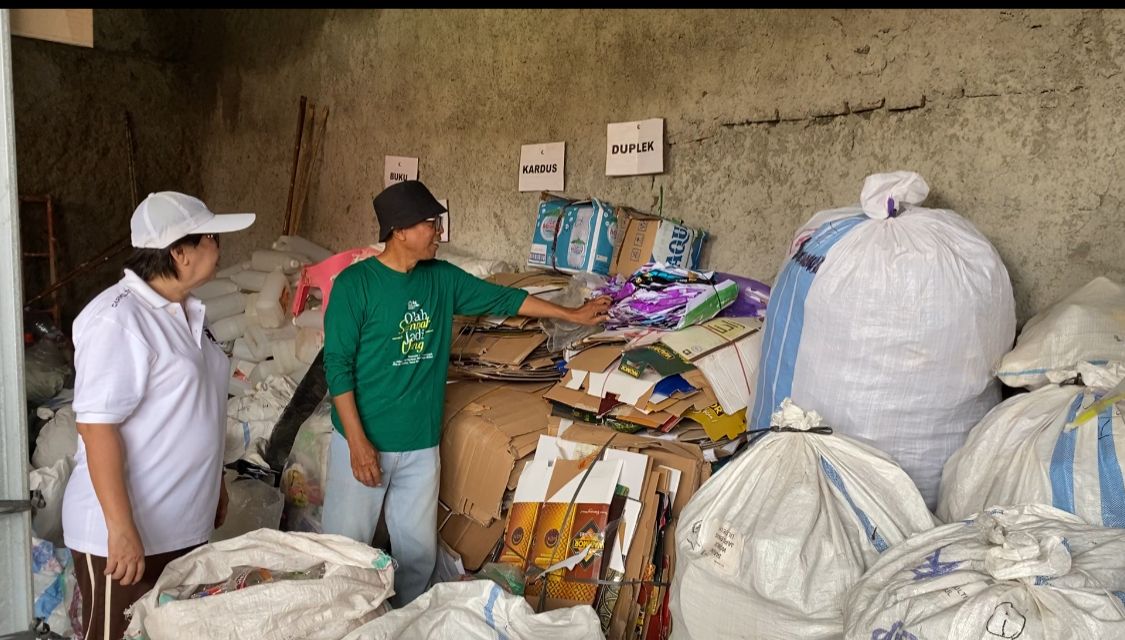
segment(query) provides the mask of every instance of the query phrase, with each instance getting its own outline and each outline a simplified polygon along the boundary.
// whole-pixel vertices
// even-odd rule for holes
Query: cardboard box
[[[507,521],[506,517],[497,518],[490,526],[485,527],[473,521],[463,514],[453,513],[444,505],[439,502],[439,533],[442,540],[461,556],[462,564],[467,572],[476,572],[488,561],[493,550],[503,537]]]
[[[707,234],[704,230],[694,229],[671,220],[621,207],[617,210],[620,239],[615,246],[609,274],[627,277],[648,262],[658,261],[670,266],[696,269],[700,263],[702,250]]]
[[[549,385],[481,382],[459,382],[448,386],[446,393],[445,414],[441,444],[441,469],[440,498],[453,512],[463,514],[480,525],[487,527],[502,516],[502,500],[519,462],[535,450],[539,435],[545,433],[550,407],[541,397]]]
[[[613,205],[594,199],[589,201],[576,202],[544,194],[544,198],[540,203],[527,265],[572,273],[587,272],[608,276],[617,236],[617,217]]]

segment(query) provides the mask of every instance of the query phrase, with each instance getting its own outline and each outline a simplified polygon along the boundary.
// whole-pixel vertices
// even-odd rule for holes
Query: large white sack
[[[677,564],[671,587],[673,637],[709,640],[718,638],[795,639],[839,638],[842,631],[842,600],[846,591],[884,551],[912,534],[932,528],[935,523],[922,498],[902,469],[880,452],[842,436],[797,432],[769,433],[708,480],[684,507],[676,532]],[[799,419],[774,420],[778,424],[798,424]],[[786,402],[786,411],[797,409]]]
[[[519,640],[585,640],[603,637],[597,615],[590,606],[575,606],[537,614],[523,597],[512,595],[490,580],[439,583],[405,607],[386,614],[352,632],[343,640],[440,640],[494,640],[498,639]]]
[[[1032,392],[1012,397],[993,409],[971,433],[965,445],[950,458],[945,467],[937,516],[946,522],[962,519],[993,505],[1036,503],[1047,504],[1077,515],[1090,524],[1125,528],[1125,482],[1121,473],[1125,460],[1125,420],[1114,404],[1104,407],[1098,414],[1073,428],[1066,428],[1075,417],[1103,397],[1105,390],[1071,385],[1064,386],[1050,385]]]
[[[1098,277],[1028,321],[1021,331],[1014,349],[1002,359],[996,375],[1009,386],[1035,388],[1048,384],[1048,374],[1055,370],[1070,370],[1083,361],[1104,362],[1125,361],[1125,288],[1105,277]]]
[[[78,436],[76,425],[76,416],[71,404],[66,404],[55,411],[50,420],[44,424],[36,438],[36,445],[32,457],[32,463],[36,468],[51,467],[61,459],[68,457],[72,459],[76,455]]]
[[[894,204],[901,213],[885,219],[871,218],[860,206],[821,212],[800,229],[770,293],[754,410],[748,415],[751,428],[767,426],[770,414],[786,396],[805,409],[819,411],[838,433],[849,435],[886,452],[907,471],[932,509],[936,504],[943,462],[962,444],[968,431],[1000,400],[999,384],[991,373],[1012,344],[1015,327],[1014,301],[1008,274],[998,253],[974,226],[953,211],[923,208],[916,200],[925,193],[916,174],[888,182],[869,178],[861,198],[871,206],[900,192],[908,199]]]
[[[290,533],[261,529],[239,537],[206,545],[168,564],[153,588],[132,606],[126,637],[156,640],[240,640],[290,638],[313,640],[337,640],[385,611],[384,601],[393,593],[393,560],[383,551],[338,535]],[[322,562],[326,564],[325,576],[319,579],[279,581],[196,599],[158,603],[161,592],[183,586],[217,582],[227,579],[235,566],[248,565],[279,571],[302,571]]]
[[[891,548],[848,594],[845,609],[846,640],[924,640],[937,639],[976,640],[1085,640],[1125,638],[1125,530],[1089,526],[1072,515],[1042,504],[991,509],[969,521],[949,524],[919,535]]]

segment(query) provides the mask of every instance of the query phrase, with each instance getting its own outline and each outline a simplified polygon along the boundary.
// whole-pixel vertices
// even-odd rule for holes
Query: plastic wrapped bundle
[[[1087,525],[1072,515],[1042,504],[990,509],[967,521],[948,524],[916,536],[891,548],[848,594],[844,604],[846,640],[915,640],[945,638],[961,640],[1073,640],[1125,638],[1125,531]]]
[[[750,427],[763,427],[782,400],[789,396],[800,406],[820,412],[836,430],[882,450],[898,462],[912,478],[931,508],[935,507],[943,464],[963,443],[968,432],[1000,399],[1000,388],[992,372],[1013,341],[1015,326],[1014,300],[1008,273],[998,253],[973,225],[953,211],[920,207],[929,189],[918,173],[900,172],[868,176],[858,206],[819,212],[798,232],[771,291],[754,410],[748,415]]]
[[[935,524],[921,497],[902,469],[881,453],[826,429],[814,411],[806,414],[787,401],[774,417],[774,428],[705,483],[683,509],[676,531],[677,566],[671,588],[671,608],[677,637],[707,640],[722,638],[753,638],[761,640],[822,639],[839,638],[843,627],[842,596],[886,550],[915,533],[930,529]]]

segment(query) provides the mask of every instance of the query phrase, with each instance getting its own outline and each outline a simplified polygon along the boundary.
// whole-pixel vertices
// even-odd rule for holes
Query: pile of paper
[[[611,333],[609,337],[593,336],[587,342],[595,344],[569,358],[566,375],[543,396],[552,404],[554,415],[609,426],[620,432],[633,433],[643,430],[652,437],[700,444],[710,462],[732,455],[746,430],[746,408],[751,404],[761,346],[761,320],[757,318],[716,318],[686,329],[660,333]],[[614,337],[630,341],[599,342]]]
[[[655,262],[646,264],[626,279],[616,275],[595,292],[595,296],[609,296],[613,301],[605,327],[610,328],[645,326],[679,329],[710,319],[735,301],[739,294],[739,285],[733,280],[716,281],[713,272],[699,272]]]

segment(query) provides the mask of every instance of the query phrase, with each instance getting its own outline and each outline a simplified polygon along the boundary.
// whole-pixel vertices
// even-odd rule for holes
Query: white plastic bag
[[[859,206],[820,212],[798,232],[791,251],[773,285],[766,320],[754,409],[748,414],[750,428],[768,426],[769,416],[786,396],[805,409],[818,411],[837,431],[883,450],[905,469],[933,509],[944,462],[962,444],[968,431],[1000,400],[999,385],[992,373],[1013,342],[1015,326],[1014,300],[1008,274],[995,248],[967,221],[952,211],[923,208],[912,200],[925,192],[917,174],[908,174],[864,195],[871,202],[885,201],[900,193],[896,217],[873,219]]]
[[[155,586],[130,608],[131,618],[126,634],[127,639],[148,638],[155,640],[240,640],[288,638],[311,640],[336,640],[382,613],[384,602],[393,592],[393,561],[385,552],[342,536],[280,532],[263,528],[237,538],[206,545],[168,564]],[[322,562],[327,565],[323,579],[281,581],[197,599],[160,602],[162,593],[181,586],[217,582],[229,577],[234,566],[256,566],[278,571],[302,571]]]
[[[32,529],[34,535],[60,547],[64,546],[62,527],[62,507],[63,495],[74,465],[73,459],[68,456],[56,461],[52,466],[35,469],[29,473],[29,487],[32,497]]]
[[[328,460],[328,450],[334,428],[331,421],[332,398],[326,398],[302,424],[295,437],[281,477],[281,489],[285,499],[284,513],[287,530],[321,532],[321,515],[324,499]]]
[[[842,632],[842,595],[886,549],[915,533],[933,528],[934,522],[920,495],[902,469],[879,452],[841,436],[799,432],[770,433],[709,479],[684,507],[676,531],[677,565],[670,590],[674,637],[707,640],[722,638],[790,639],[838,638]],[[806,415],[786,400],[774,423],[799,429],[818,428],[819,415]]]
[[[73,630],[70,617],[70,610],[78,586],[71,552],[62,545],[55,546],[49,541],[33,537],[31,552],[32,565],[33,613],[34,618],[45,621],[50,631],[62,637],[71,637]]]
[[[483,279],[496,273],[505,272],[512,272],[516,269],[511,263],[501,260],[482,258],[465,254],[449,249],[443,245],[438,248],[436,258],[446,261],[479,278]]]
[[[32,463],[36,468],[51,467],[60,460],[68,457],[72,459],[76,454],[78,438],[76,426],[76,415],[70,404],[66,404],[55,411],[50,420],[42,427],[37,436],[35,449],[32,455]]]
[[[228,464],[241,458],[264,467],[268,466],[263,457],[270,438],[277,423],[296,390],[296,384],[288,376],[270,376],[255,385],[251,394],[229,398],[225,444],[224,463]]]
[[[1014,349],[1002,358],[996,375],[1008,386],[1036,388],[1048,384],[1048,374],[1055,369],[1073,369],[1079,362],[1092,361],[1099,363],[1125,360],[1125,288],[1105,277],[1098,277],[1028,321],[1021,332]]]
[[[1048,504],[1077,515],[1090,524],[1125,528],[1125,482],[1121,473],[1125,460],[1125,423],[1120,410],[1111,404],[1090,419],[1071,428],[1067,426],[1076,416],[1102,397],[1105,391],[1086,387],[1049,385],[1032,392],[1014,396],[992,410],[970,434],[966,444],[950,458],[945,467],[937,516],[947,523],[967,517],[990,506],[1032,503]]]
[[[603,638],[598,617],[590,606],[575,606],[537,614],[523,597],[512,595],[488,579],[471,581],[438,583],[406,607],[391,612],[353,631],[343,640],[494,640],[498,638],[512,640],[585,640]]]
[[[968,521],[948,524],[916,536],[891,548],[848,594],[844,605],[846,640],[916,640],[945,638],[961,640],[1087,640],[1125,637],[1125,531],[1087,525],[1072,515],[1042,504],[991,509]]]

